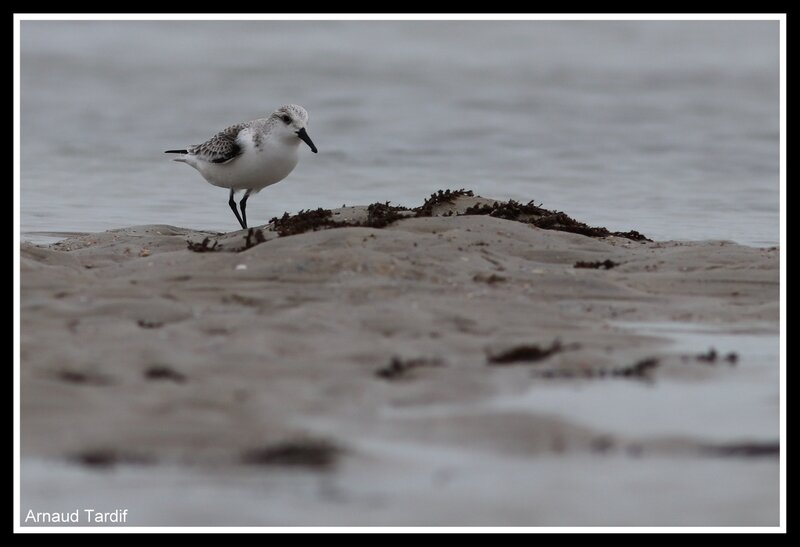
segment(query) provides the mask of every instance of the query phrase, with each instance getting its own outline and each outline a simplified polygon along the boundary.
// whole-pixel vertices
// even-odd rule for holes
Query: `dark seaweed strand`
[[[315,210],[302,210],[293,216],[286,212],[280,219],[276,217],[271,219],[272,230],[278,232],[280,237],[288,236],[328,227],[337,227],[337,222],[332,219],[332,210],[319,208]]]
[[[548,210],[538,206],[531,201],[526,204],[522,204],[513,200],[503,203],[495,202],[491,205],[486,204],[474,206],[466,209],[462,215],[487,215],[497,218],[527,223],[542,229],[562,231],[593,237],[601,237],[616,236],[638,241],[651,241],[639,232],[632,230],[628,232],[611,232],[603,227],[593,227],[569,217],[566,213]]]

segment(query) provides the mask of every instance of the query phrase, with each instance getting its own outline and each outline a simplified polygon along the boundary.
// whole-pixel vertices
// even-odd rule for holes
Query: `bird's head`
[[[298,105],[291,104],[282,106],[275,111],[271,116],[275,121],[275,131],[282,137],[288,140],[298,139],[304,141],[311,148],[312,152],[317,153],[317,149],[307,132],[308,114],[304,108]]]

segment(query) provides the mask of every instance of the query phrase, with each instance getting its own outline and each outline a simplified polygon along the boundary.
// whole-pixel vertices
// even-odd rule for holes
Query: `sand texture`
[[[21,343],[22,511],[129,508],[132,525],[778,525],[778,372],[779,252],[721,241],[654,242],[553,231],[500,217],[457,214],[489,200],[464,196],[434,208],[433,216],[395,220],[383,228],[353,227],[320,230],[282,237],[268,229],[215,235],[158,224],[76,236],[48,247],[21,245]],[[367,218],[366,207],[333,210],[334,220]]]

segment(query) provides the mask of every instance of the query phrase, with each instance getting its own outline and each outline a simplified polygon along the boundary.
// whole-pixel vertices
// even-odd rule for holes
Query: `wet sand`
[[[491,201],[465,196],[436,207],[431,217],[396,219],[383,228],[345,227],[284,236],[268,229],[216,235],[157,224],[75,236],[47,248],[23,243],[21,260],[22,512],[129,508],[129,525],[512,525],[523,526],[644,525],[773,526],[778,524],[778,248],[760,249],[723,241],[655,242],[561,232],[485,215],[458,216],[469,207]],[[334,221],[367,219],[366,207],[332,210]]]

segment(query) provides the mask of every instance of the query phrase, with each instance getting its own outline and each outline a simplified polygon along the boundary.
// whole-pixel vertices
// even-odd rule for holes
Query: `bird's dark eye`
[[[286,115],[283,115],[281,119],[282,119],[283,122],[287,124],[291,123],[292,120],[290,116]]]

